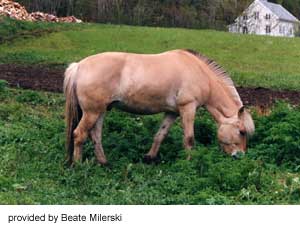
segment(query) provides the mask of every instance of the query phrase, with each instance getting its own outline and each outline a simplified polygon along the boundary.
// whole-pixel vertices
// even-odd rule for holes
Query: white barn
[[[229,32],[235,33],[250,34],[265,35],[276,36],[295,37],[295,33],[299,30],[300,21],[283,7],[281,5],[268,2],[267,0],[255,0],[242,14],[242,15],[237,18],[233,24],[229,25]]]

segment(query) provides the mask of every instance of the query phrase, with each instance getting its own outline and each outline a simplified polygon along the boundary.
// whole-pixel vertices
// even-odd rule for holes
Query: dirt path
[[[62,92],[62,88],[64,68],[62,67],[36,66],[38,65],[31,66],[27,66],[8,64],[0,64],[0,79],[7,80],[10,86],[15,87],[20,87],[26,89],[41,90],[55,92]],[[280,99],[288,101],[295,105],[300,105],[300,91],[277,91],[264,88],[247,88],[241,87],[237,88],[240,95],[245,105],[259,106],[264,108],[272,105],[276,100]]]

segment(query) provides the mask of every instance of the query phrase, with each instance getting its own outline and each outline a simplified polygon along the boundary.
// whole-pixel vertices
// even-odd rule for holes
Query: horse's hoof
[[[102,165],[105,169],[109,170],[109,171],[113,169],[113,167],[111,163],[107,162],[106,164],[102,164]]]
[[[156,164],[160,163],[160,157],[158,156],[154,157],[148,156],[150,155],[145,155],[143,159],[143,162],[147,164]]]
[[[75,160],[68,162],[67,164],[69,168],[76,168],[74,167],[78,166],[78,164],[81,164],[81,161],[73,161]]]
[[[143,157],[143,163],[150,164],[151,164],[152,160],[152,158],[150,156],[146,155]]]
[[[108,167],[111,165],[108,161],[97,161],[97,163],[99,166]]]
[[[73,162],[69,160],[65,160],[63,163],[63,166],[66,168],[72,168],[74,166]]]

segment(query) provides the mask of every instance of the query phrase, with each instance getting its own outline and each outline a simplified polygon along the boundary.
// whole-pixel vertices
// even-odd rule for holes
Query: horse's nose
[[[232,153],[232,157],[235,161],[236,160],[240,157],[237,155],[237,153],[233,154]]]
[[[234,160],[241,158],[244,154],[244,152],[240,151],[234,151],[231,155],[233,159],[236,159]]]

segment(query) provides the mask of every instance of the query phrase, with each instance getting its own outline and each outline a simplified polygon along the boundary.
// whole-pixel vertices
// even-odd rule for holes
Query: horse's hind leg
[[[192,103],[179,107],[179,109],[182,125],[184,132],[184,146],[186,150],[191,150],[194,145],[194,122],[196,111],[196,104]],[[191,158],[191,156],[189,154],[187,158],[189,161]]]
[[[177,117],[177,115],[173,114],[166,114],[160,127],[154,138],[154,140],[151,148],[149,152],[145,155],[144,160],[145,162],[149,162],[156,159],[159,148],[162,142],[167,135],[172,125],[175,121]]]
[[[89,131],[93,128],[99,116],[99,113],[91,112],[83,112],[83,115],[78,125],[74,131],[73,133],[74,135],[74,160],[72,161],[76,162],[80,161],[82,158],[82,148],[83,144],[87,138],[88,136]]]
[[[105,115],[103,114],[105,113],[101,114],[92,130],[90,131],[90,135],[92,140],[94,144],[95,152],[96,157],[98,162],[103,165],[107,163],[107,159],[106,159],[102,145],[102,130],[104,117]]]

